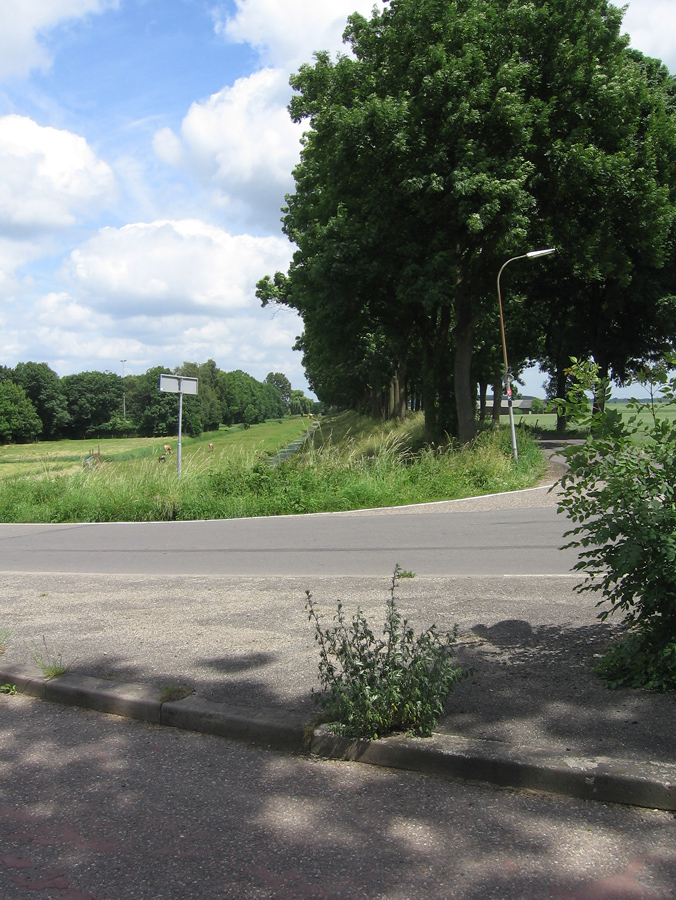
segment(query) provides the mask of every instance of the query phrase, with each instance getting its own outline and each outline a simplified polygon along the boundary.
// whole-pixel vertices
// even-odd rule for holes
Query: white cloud
[[[214,14],[216,31],[230,41],[250,44],[259,54],[266,67],[225,87],[205,101],[194,103],[183,120],[179,136],[168,128],[157,131],[153,146],[158,157],[169,165],[188,169],[209,192],[213,203],[222,210],[230,222],[257,230],[277,233],[285,194],[293,188],[292,171],[298,161],[303,127],[291,122],[287,109],[292,92],[288,83],[290,72],[305,61],[311,61],[314,50],[347,51],[341,40],[348,15],[357,10],[368,16],[373,8],[373,0],[272,0],[238,0],[235,16]]]
[[[295,386],[305,387],[300,355],[290,350],[302,326],[296,314],[286,310],[272,318],[270,312],[256,307],[236,316],[201,314],[131,315],[126,319],[119,319],[98,309],[88,308],[86,296],[76,297],[74,292],[51,292],[39,299],[25,318],[32,320],[30,329],[24,327],[16,320],[5,322],[0,311],[0,354],[10,363],[21,360],[46,358],[61,375],[91,369],[121,371],[120,360],[124,358],[126,372],[138,374],[157,364],[175,366],[186,360],[203,361],[212,357],[223,370],[243,369],[261,381],[269,371],[284,371]]]
[[[48,244],[44,242],[18,242],[6,239],[0,236],[0,301],[7,303],[12,303],[23,294],[23,286],[21,281],[17,276],[17,270],[23,266],[45,255],[48,251]],[[23,280],[30,282],[30,276]]]
[[[108,205],[113,199],[115,184],[113,173],[108,165],[96,157],[84,138],[67,131],[39,125],[30,118],[17,115],[0,117],[0,233],[19,238],[53,229],[73,225],[79,217],[90,216],[92,208]]]
[[[623,21],[623,30],[631,35],[631,46],[650,56],[661,59],[669,68],[672,74],[676,74],[676,2],[672,0],[630,0],[628,10]]]
[[[217,32],[233,42],[247,43],[256,49],[265,63],[288,70],[297,68],[302,62],[311,61],[313,52],[323,50],[335,51],[343,49],[342,38],[348,16],[356,11],[369,18],[372,8],[383,4],[372,0],[286,0],[282,3],[277,0],[236,0],[237,13],[233,16],[222,16],[215,14],[215,27]]]
[[[176,314],[205,313],[230,315],[259,306],[255,294],[255,283],[264,275],[287,267],[291,254],[291,245],[280,237],[255,237],[248,235],[231,235],[221,229],[197,220],[165,221],[131,224],[118,229],[108,226],[72,253],[66,267],[71,283],[86,300],[87,305],[106,312],[116,319],[142,315],[154,317]]]
[[[245,78],[238,79],[232,87],[226,87],[203,102],[193,104],[182,122],[180,139],[169,129],[163,129],[155,135],[154,146],[156,154],[168,164],[184,166],[195,175],[210,193],[215,204],[224,209],[230,221],[242,221],[250,225],[254,223],[270,230],[279,231],[280,208],[283,204],[285,194],[293,185],[291,173],[298,160],[302,127],[292,122],[286,108],[291,95],[287,74],[280,69],[266,68]]]
[[[33,68],[47,68],[51,63],[51,57],[41,40],[45,33],[62,22],[83,17],[92,13],[99,13],[108,8],[117,6],[116,0],[3,0],[0,34],[0,79],[10,76],[25,77]]]

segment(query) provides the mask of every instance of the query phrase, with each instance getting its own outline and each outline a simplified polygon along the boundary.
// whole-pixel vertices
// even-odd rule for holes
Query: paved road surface
[[[222,740],[17,697],[0,698],[0,836],[0,897],[9,900],[555,900],[673,900],[676,881],[676,823],[669,813],[574,801],[532,793],[497,790],[353,764],[287,757]]]
[[[547,575],[568,573],[577,558],[572,551],[560,551],[567,522],[547,499],[548,505],[523,508],[499,508],[510,502],[493,498],[482,502],[495,508],[481,508],[482,501],[388,511],[199,522],[50,525],[0,525],[0,571],[188,575],[389,576],[396,561],[422,575]],[[547,498],[545,493],[534,492],[535,499]]]
[[[0,694],[0,896],[5,900],[314,900],[674,900],[676,896],[676,823],[670,814],[469,785],[356,765],[282,756],[222,740]],[[266,575],[389,576],[396,560],[424,576],[482,574],[565,574],[575,557],[558,551],[565,525],[550,504],[526,503],[519,511],[505,498],[435,509],[247,521],[137,525],[0,526],[0,571],[34,573],[24,580],[33,584],[41,572],[62,572],[55,582],[92,573],[114,573],[131,588],[142,575],[203,574]],[[25,613],[39,621],[45,591],[26,604]],[[159,629],[154,615],[149,637]]]

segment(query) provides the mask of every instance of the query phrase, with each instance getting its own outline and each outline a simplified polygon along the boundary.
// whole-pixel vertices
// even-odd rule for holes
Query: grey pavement
[[[89,523],[66,525],[0,525],[0,572],[20,572],[165,575],[326,576],[388,576],[396,562],[425,576],[488,574],[567,574],[578,558],[573,551],[560,551],[567,521],[557,513],[554,499],[546,487],[511,494],[387,509],[340,513],[231,520],[146,523]]]
[[[674,820],[671,814],[509,791],[310,757],[278,756],[216,738],[16,697],[0,697],[0,807],[0,883],[2,897],[51,896],[69,900],[110,897],[248,897],[525,898],[564,897],[581,900],[658,900],[675,896]],[[613,629],[597,622],[592,598],[573,592],[576,579],[564,570],[554,576],[518,571],[480,576],[423,574],[399,584],[398,606],[416,628],[460,625],[457,659],[475,672],[454,691],[434,739],[328,749],[352,758],[501,783],[547,787],[576,795],[575,772],[582,796],[605,796],[603,784],[614,786],[613,799],[641,803],[641,783],[663,790],[655,804],[671,808],[676,775],[673,747],[674,697],[604,689],[589,671]],[[338,598],[351,610],[359,604],[373,622],[383,618],[388,577],[307,573],[303,576],[103,574],[6,570],[7,532],[0,528],[0,626],[13,628],[0,671],[20,672],[37,644],[64,656],[72,685],[96,675],[99,696],[125,692],[128,681],[139,685],[134,696],[157,696],[166,685],[185,684],[196,692],[184,701],[160,705],[174,725],[191,707],[207,719],[229,711],[228,734],[276,745],[274,722],[292,720],[302,725],[312,719],[317,654],[304,610],[304,591],[311,590],[322,611],[331,616]],[[503,517],[517,505],[531,511],[552,509],[553,495],[538,491],[451,504],[435,513],[460,522],[484,512]],[[370,511],[344,518],[369,521],[374,532],[391,511]],[[398,515],[413,524],[430,511],[409,507]],[[312,746],[322,753],[320,733]]]
[[[230,741],[19,697],[0,697],[0,896],[5,900],[332,900],[669,900],[676,884],[676,824],[670,813],[574,800],[533,792],[501,790],[396,771],[272,752]]]

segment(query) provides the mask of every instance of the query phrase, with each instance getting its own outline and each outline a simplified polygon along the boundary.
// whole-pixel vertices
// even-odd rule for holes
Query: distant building
[[[514,399],[512,404],[514,411],[524,414],[531,414],[532,410],[532,403],[536,398],[529,396],[525,396]],[[489,416],[492,414],[494,397],[490,396],[486,398],[486,415]],[[500,413],[506,415],[508,414],[508,409],[507,398],[503,395]],[[477,400],[477,408],[479,408],[479,403]]]

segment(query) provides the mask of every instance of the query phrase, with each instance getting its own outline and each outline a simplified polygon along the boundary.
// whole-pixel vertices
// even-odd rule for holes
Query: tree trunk
[[[594,392],[593,403],[593,411],[596,413],[603,414],[605,410],[605,396],[603,392],[600,395],[596,392]],[[598,374],[600,378],[607,379],[609,367],[608,364],[599,363],[599,367]]]
[[[396,385],[395,394],[395,408],[394,415],[401,421],[405,420],[407,409],[406,374],[406,367],[405,362],[399,361],[395,376]]]
[[[556,395],[557,399],[565,399],[566,395],[566,383],[567,379],[564,367],[561,363],[557,361],[556,376]],[[566,431],[567,423],[566,415],[557,408],[557,423],[556,428],[557,432],[562,433]]]
[[[456,301],[456,315],[458,315],[458,324],[455,329],[455,341],[454,386],[458,425],[458,438],[462,444],[468,443],[474,438],[476,430],[475,390],[471,376],[471,366],[473,347],[473,336],[477,321],[476,317],[462,316],[462,311],[458,309],[460,302]]]
[[[423,356],[422,389],[426,436],[428,440],[438,440],[448,428],[447,416],[448,408],[443,409],[446,398],[444,391],[448,387],[450,391],[448,372],[451,310],[448,306],[438,307],[431,312],[427,324],[426,333],[423,337]],[[450,405],[446,402],[446,408]]]
[[[379,386],[375,384],[371,386],[371,412],[374,419],[382,418],[382,392]]]

